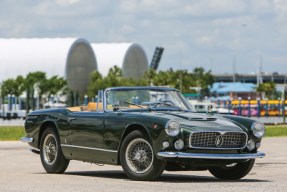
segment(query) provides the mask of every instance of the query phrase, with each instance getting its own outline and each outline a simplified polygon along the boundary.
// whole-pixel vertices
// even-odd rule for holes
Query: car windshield
[[[191,110],[191,106],[182,95],[181,93],[175,90],[169,89],[142,88],[141,89],[131,88],[126,88],[122,89],[113,89],[106,91],[106,109],[110,111],[116,111],[121,110],[119,111],[142,110]]]

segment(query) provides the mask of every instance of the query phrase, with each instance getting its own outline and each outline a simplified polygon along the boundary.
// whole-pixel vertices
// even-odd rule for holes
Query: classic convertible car
[[[98,101],[85,106],[57,109],[50,109],[34,111],[27,115],[25,125],[26,136],[20,140],[29,143],[32,152],[40,154],[42,164],[47,173],[64,173],[71,159],[86,162],[117,165],[121,165],[127,176],[134,180],[153,180],[160,176],[164,170],[170,171],[197,170],[207,170],[217,178],[234,180],[242,178],[249,173],[253,166],[256,158],[263,158],[265,154],[257,151],[261,144],[261,140],[265,132],[265,128],[262,123],[246,118],[229,115],[205,114],[192,112],[192,107],[179,91],[171,88],[155,87],[117,87],[98,92]]]

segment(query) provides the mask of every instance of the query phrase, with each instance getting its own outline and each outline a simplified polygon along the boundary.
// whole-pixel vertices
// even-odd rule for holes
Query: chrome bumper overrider
[[[250,159],[261,158],[265,157],[265,153],[261,152],[246,154],[216,154],[198,153],[192,153],[174,152],[158,152],[157,155],[161,157],[168,158],[181,158],[200,159],[223,159],[221,160],[228,159]]]
[[[24,137],[23,136],[20,140],[23,142],[28,143],[32,143],[34,140],[34,138]]]
[[[32,143],[34,140],[34,138],[24,137],[23,136],[20,140],[23,142],[28,143]],[[32,147],[31,149],[30,147],[30,151],[37,154],[40,154],[40,150]]]

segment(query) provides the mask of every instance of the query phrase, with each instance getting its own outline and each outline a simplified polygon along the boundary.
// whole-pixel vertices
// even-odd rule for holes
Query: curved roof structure
[[[98,67],[99,72],[104,76],[108,74],[110,67],[117,66],[122,69],[124,77],[135,79],[139,79],[148,69],[148,60],[145,52],[143,48],[139,44],[133,43],[102,43],[98,44],[92,44],[93,49],[97,59]]]
[[[90,73],[95,70],[99,70],[100,73],[105,76],[108,74],[109,69],[115,65],[122,69],[124,77],[135,79],[140,79],[148,68],[148,60],[145,51],[139,44],[133,43],[118,43],[96,44],[91,44],[87,41],[83,39],[71,38],[31,38],[9,39],[0,39],[0,82],[9,78],[14,78],[19,75],[25,76],[31,72],[41,71],[46,73],[47,77],[50,77],[56,75],[65,77],[68,83],[69,88],[77,92],[81,97],[85,93],[90,80]]]
[[[80,93],[84,92],[89,79],[89,75],[93,70],[97,70],[97,65],[94,53],[89,42],[83,39],[69,38],[22,38],[20,39],[0,39],[0,82],[9,78],[14,78],[18,75],[26,76],[30,72],[41,71],[45,72],[48,77],[55,75],[66,77],[69,87]]]

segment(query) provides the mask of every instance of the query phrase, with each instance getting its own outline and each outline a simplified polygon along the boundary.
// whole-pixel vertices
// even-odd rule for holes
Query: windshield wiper
[[[124,103],[136,106],[141,108],[145,108],[144,107],[138,104],[126,101],[124,101]]]
[[[154,107],[154,109],[157,108],[158,105],[166,105],[166,106],[174,108],[180,111],[182,111],[184,110],[180,107],[174,104],[173,102],[169,101],[165,101],[161,102],[155,102],[150,104],[154,105],[153,109]]]

